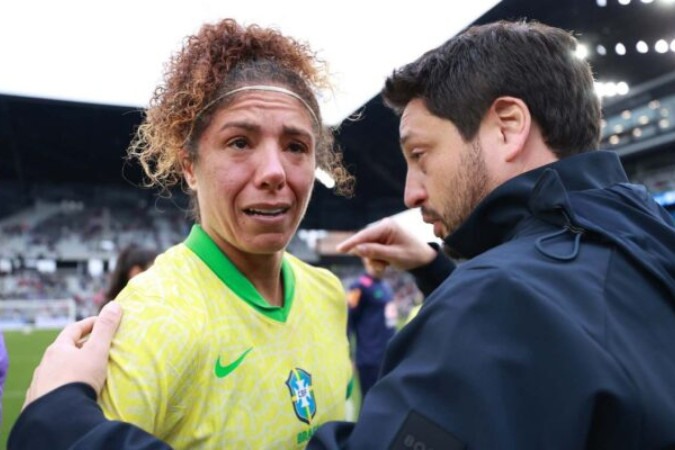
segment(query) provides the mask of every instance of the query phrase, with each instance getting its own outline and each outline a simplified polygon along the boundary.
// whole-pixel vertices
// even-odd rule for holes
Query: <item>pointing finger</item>
[[[344,241],[340,243],[336,246],[337,251],[344,253],[348,253],[360,244],[368,243],[383,242],[386,240],[387,234],[389,231],[389,220],[385,219],[372,226],[364,229],[363,229]]]

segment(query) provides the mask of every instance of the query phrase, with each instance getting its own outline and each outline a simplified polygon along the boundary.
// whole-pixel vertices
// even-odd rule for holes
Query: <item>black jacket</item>
[[[675,447],[675,229],[668,214],[654,202],[643,188],[628,184],[616,154],[605,152],[592,152],[565,159],[514,178],[492,192],[445,243],[454,254],[467,258],[426,300],[417,317],[392,340],[386,355],[380,381],[370,390],[356,424],[331,424],[319,429],[309,448],[400,449],[414,448],[527,450],[544,449],[662,449]]]
[[[452,252],[467,259],[426,300],[418,316],[392,339],[385,357],[380,381],[369,391],[357,424],[332,423],[321,426],[309,445],[309,449],[431,449],[660,449],[675,445],[675,261],[675,232],[672,221],[642,188],[628,184],[616,154],[605,152],[592,152],[565,159],[514,178],[492,192],[445,243]],[[22,414],[10,437],[10,448],[168,448],[132,426],[118,422],[107,422],[77,385],[69,385],[36,401]],[[12,446],[31,443],[31,424],[38,424],[42,436],[49,436],[50,447]],[[58,401],[72,404],[68,417],[58,417]],[[436,260],[433,280],[450,268]],[[436,285],[418,273],[426,292]],[[63,425],[79,431],[80,437],[59,431]]]

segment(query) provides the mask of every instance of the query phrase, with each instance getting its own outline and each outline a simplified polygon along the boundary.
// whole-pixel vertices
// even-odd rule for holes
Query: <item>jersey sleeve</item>
[[[188,392],[190,388],[187,381],[197,366],[196,362],[200,356],[198,328],[199,324],[189,323],[167,296],[157,292],[152,283],[144,284],[137,283],[126,287],[117,299],[124,310],[124,318],[112,343],[106,383],[100,397],[100,404],[107,418],[132,423],[161,438],[167,435],[181,421],[184,403],[189,397]]]

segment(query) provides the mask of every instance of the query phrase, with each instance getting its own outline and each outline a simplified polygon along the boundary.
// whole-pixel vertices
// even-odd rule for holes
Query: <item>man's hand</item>
[[[69,325],[63,329],[56,339],[47,349],[40,363],[34,372],[32,381],[27,393],[23,408],[38,398],[63,385],[74,382],[82,382],[90,384],[99,394],[103,386],[106,377],[108,357],[111,343],[122,317],[122,308],[115,302],[110,302],[103,308],[98,317],[91,317]]]
[[[337,250],[343,253],[347,253],[377,261],[382,261],[401,270],[410,270],[430,263],[436,256],[436,251],[413,235],[405,230],[391,218],[385,218],[376,224],[362,230],[338,245]]]

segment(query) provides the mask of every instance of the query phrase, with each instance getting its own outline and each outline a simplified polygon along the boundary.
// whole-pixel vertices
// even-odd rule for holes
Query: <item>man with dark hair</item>
[[[329,424],[318,431],[312,448],[575,449],[658,449],[675,447],[675,347],[675,231],[669,215],[653,201],[644,188],[629,184],[616,153],[596,151],[600,129],[600,108],[589,65],[573,56],[577,41],[567,32],[537,23],[501,22],[470,29],[396,72],[385,82],[384,99],[401,114],[400,137],[408,168],[405,190],[406,206],[420,207],[425,221],[431,223],[450,254],[466,259],[427,298],[417,317],[390,341],[379,382],[371,389],[357,424]],[[389,219],[362,231],[340,245],[338,249],[422,273],[424,261],[437,268],[443,257],[430,248],[418,245]]]
[[[472,28],[392,74],[383,90],[386,101],[401,113],[401,144],[408,167],[404,200],[409,207],[418,207],[450,253],[467,260],[456,267],[436,249],[421,243],[390,220],[364,230],[340,245],[339,250],[387,262],[400,269],[412,270],[427,298],[418,315],[392,339],[384,359],[380,380],[371,388],[356,424],[330,423],[320,427],[308,447],[312,449],[648,449],[675,448],[675,310],[675,230],[671,217],[653,201],[644,188],[629,184],[616,153],[597,151],[600,111],[588,64],[572,56],[577,43],[569,33],[537,23],[501,22]],[[134,437],[139,430],[89,417],[89,425]],[[65,396],[68,386],[56,390],[52,397]]]

